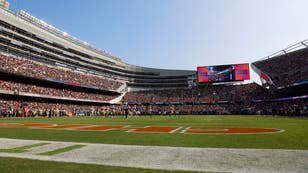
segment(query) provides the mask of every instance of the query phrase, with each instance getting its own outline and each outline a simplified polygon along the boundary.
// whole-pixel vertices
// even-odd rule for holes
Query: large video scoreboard
[[[220,82],[237,81],[250,80],[249,65],[250,64],[246,63],[244,64],[234,64],[228,65],[208,66],[201,66],[197,67],[198,77],[198,81],[199,83],[216,82]]]

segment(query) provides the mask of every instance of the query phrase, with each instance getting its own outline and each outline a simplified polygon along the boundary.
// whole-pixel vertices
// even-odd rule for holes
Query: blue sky
[[[120,57],[126,62],[137,65],[159,68],[186,69],[195,70],[196,66],[251,62],[259,59],[293,44],[308,38],[308,24],[307,20],[308,12],[308,0],[302,0],[107,0],[9,0],[11,4],[10,10],[15,11],[21,9],[78,38]]]

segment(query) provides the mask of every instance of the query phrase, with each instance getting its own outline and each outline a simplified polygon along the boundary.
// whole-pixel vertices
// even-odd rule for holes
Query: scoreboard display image
[[[247,63],[243,64],[234,64],[228,65],[208,66],[203,66],[197,67],[198,77],[198,82],[200,83],[215,82],[219,82],[238,81],[249,80],[250,78],[249,69],[249,65],[250,64]]]

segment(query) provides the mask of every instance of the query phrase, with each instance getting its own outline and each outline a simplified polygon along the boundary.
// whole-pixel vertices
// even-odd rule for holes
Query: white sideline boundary
[[[17,146],[23,146],[38,143],[49,143],[50,147],[47,145],[35,147],[24,153],[17,154],[0,152],[0,157],[9,157],[62,162],[90,164],[116,166],[142,168],[149,169],[172,170],[201,171],[199,172],[223,172],[246,173],[248,172],[257,173],[308,173],[308,150],[293,150],[271,149],[238,149],[216,148],[197,148],[175,147],[148,146],[126,145],[100,144],[69,142],[44,141],[36,140],[27,140],[0,138],[0,149],[7,149],[10,145],[12,149]],[[49,151],[65,145],[76,145],[79,144],[86,145],[81,148],[51,156],[44,156],[36,154],[39,152]]]

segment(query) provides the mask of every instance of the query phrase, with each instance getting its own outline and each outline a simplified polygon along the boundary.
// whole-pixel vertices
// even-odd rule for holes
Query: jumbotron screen
[[[233,64],[229,65],[209,66],[203,66],[197,67],[198,75],[198,82],[200,83],[215,82],[219,82],[238,81],[248,80],[250,79],[249,68],[249,64],[247,63],[245,64]]]

